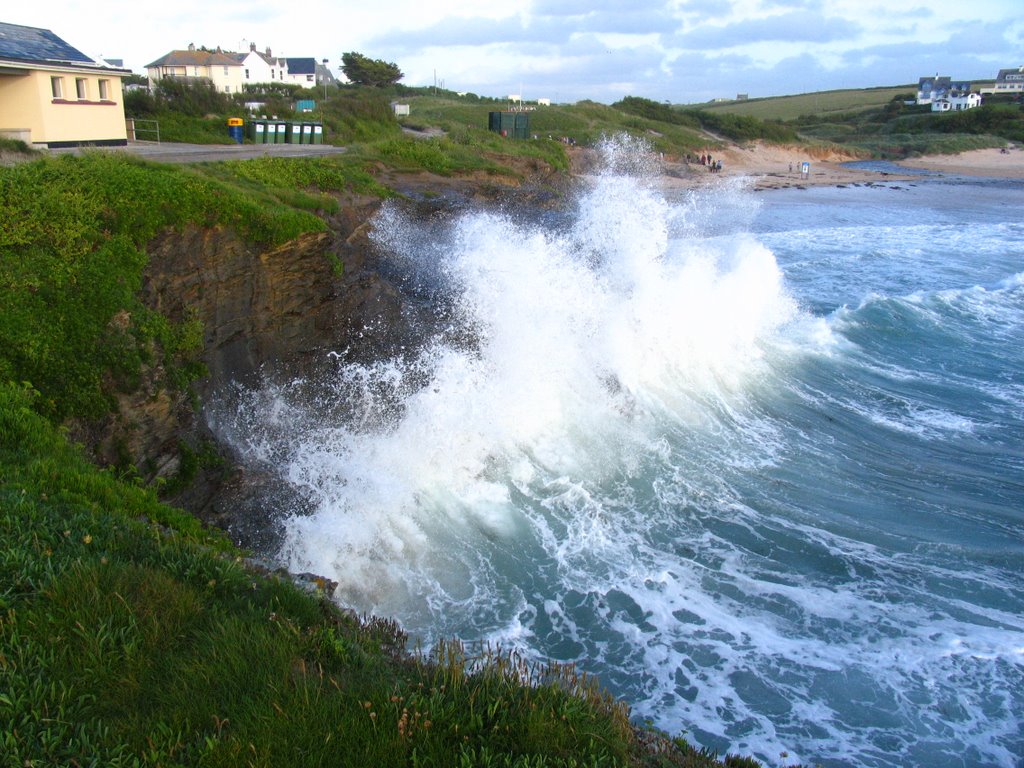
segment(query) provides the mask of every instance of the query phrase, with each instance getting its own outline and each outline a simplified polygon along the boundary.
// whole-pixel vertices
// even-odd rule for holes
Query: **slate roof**
[[[95,61],[58,37],[50,30],[0,22],[0,58],[14,59],[24,61],[51,62],[70,62],[94,65]]]
[[[240,66],[239,62],[231,55],[216,51],[188,50],[175,50],[146,65],[146,68],[169,66]]]
[[[307,75],[316,73],[316,63],[314,58],[286,58],[288,75]]]

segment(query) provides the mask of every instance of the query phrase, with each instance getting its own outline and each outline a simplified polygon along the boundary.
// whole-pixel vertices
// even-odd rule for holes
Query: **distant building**
[[[994,84],[991,88],[983,90],[983,93],[1003,94],[1024,93],[1024,65],[1016,68],[1000,69],[997,76]]]
[[[918,105],[930,104],[934,101],[952,96],[960,96],[965,95],[971,91],[971,83],[967,81],[960,81],[954,82],[949,76],[937,76],[920,78],[916,101]]]
[[[286,58],[285,81],[306,88],[313,88],[318,82],[317,72],[318,66],[314,58],[308,57],[303,58]]]
[[[87,145],[126,145],[127,137],[121,80],[131,74],[129,70],[103,66],[70,45],[49,30],[0,22],[0,136],[24,140],[29,146],[52,148]]]
[[[230,54],[242,68],[242,83],[246,84],[284,82],[287,69],[287,63],[285,59],[272,56],[272,49],[268,46],[263,52],[257,51],[255,43],[250,43],[249,52]]]
[[[970,81],[954,81],[949,77],[935,75],[935,77],[920,77],[916,104],[921,105],[930,104],[933,112],[957,111],[974,108],[981,105],[981,95],[976,92],[972,93]]]
[[[967,93],[963,94],[951,95],[944,98],[933,100],[931,104],[931,112],[937,112],[960,111],[975,108],[981,105],[982,101],[982,96],[978,93]]]
[[[197,49],[191,43],[187,50],[175,50],[146,65],[150,88],[154,87],[159,80],[167,78],[189,82],[208,81],[221,93],[238,93],[242,91],[243,79],[243,68],[235,56],[224,52],[219,49],[213,50]]]

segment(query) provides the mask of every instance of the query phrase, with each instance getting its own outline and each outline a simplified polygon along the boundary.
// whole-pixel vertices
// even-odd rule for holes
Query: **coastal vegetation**
[[[67,436],[71,421],[97,421],[116,407],[116,393],[151,386],[184,390],[201,374],[202,327],[193,319],[175,325],[139,296],[148,243],[160,232],[189,227],[228,229],[264,249],[324,228],[342,193],[383,197],[393,193],[367,170],[391,156],[415,167],[424,157],[386,145],[330,159],[262,160],[184,167],[150,164],[114,152],[38,158],[0,169],[0,514],[0,765],[145,765],[616,766],[720,766],[714,754],[631,723],[628,708],[570,667],[532,663],[496,648],[468,648],[451,641],[420,652],[389,620],[350,615],[328,599],[322,579],[297,582],[262,565],[189,514],[164,504],[128,467],[97,467]],[[754,766],[751,760],[729,756],[728,766]]]

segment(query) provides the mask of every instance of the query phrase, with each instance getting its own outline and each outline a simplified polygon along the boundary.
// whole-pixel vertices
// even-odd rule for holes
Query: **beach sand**
[[[883,172],[851,169],[841,164],[859,159],[851,155],[834,152],[809,153],[800,147],[770,145],[758,143],[749,147],[734,146],[710,151],[714,161],[721,160],[723,165],[721,173],[711,173],[699,161],[689,163],[675,159],[663,159],[663,185],[669,187],[691,187],[715,183],[724,178],[743,177],[756,191],[782,188],[829,185],[837,186],[886,182],[921,180],[919,171],[924,170],[939,174],[1024,179],[1024,149],[1014,148],[1005,153],[997,149],[975,150],[955,155],[934,155],[896,162],[894,166],[907,169],[905,174],[896,170]],[[809,163],[809,173],[805,178],[799,170],[804,162]]]

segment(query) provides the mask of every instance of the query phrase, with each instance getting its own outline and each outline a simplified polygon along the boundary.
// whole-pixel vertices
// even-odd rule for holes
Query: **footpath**
[[[240,160],[271,156],[280,157],[308,157],[344,153],[347,148],[321,144],[317,145],[287,144],[195,144],[164,142],[159,143],[133,142],[125,146],[111,147],[98,147],[55,149],[45,150],[49,153],[58,154],[68,153],[79,154],[84,151],[104,151],[129,153],[155,162],[176,163],[214,162],[229,160]]]

